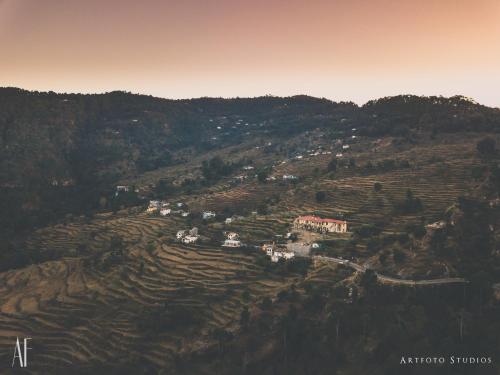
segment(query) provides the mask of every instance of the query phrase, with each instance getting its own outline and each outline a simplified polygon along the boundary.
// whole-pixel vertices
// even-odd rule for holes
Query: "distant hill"
[[[282,140],[317,128],[325,130],[332,139],[347,129],[357,128],[360,135],[379,137],[389,135],[411,140],[411,131],[448,132],[475,131],[499,132],[500,128],[500,110],[486,107],[459,96],[448,98],[436,97],[398,96],[372,101],[361,107],[351,103],[339,103],[307,96],[242,98],[229,99],[205,98],[186,100],[169,100],[123,92],[113,92],[99,95],[61,94],[50,92],[32,92],[16,88],[0,88],[0,180],[2,215],[0,223],[7,233],[47,222],[67,213],[89,212],[98,207],[99,198],[110,191],[119,180],[171,165],[183,164],[182,151],[189,150],[190,157],[201,156],[210,151],[238,145],[247,139],[273,137]]]
[[[437,131],[498,131],[500,127],[500,110],[479,105],[462,97],[443,98],[438,97],[399,96],[368,102],[363,108],[350,103],[335,103],[328,100],[302,96],[282,98],[276,97],[263,97],[247,99],[230,99],[204,98],[188,100],[169,100],[120,92],[92,95],[43,93],[3,87],[0,91],[0,109],[1,149],[0,180],[3,186],[22,186],[35,183],[49,183],[55,180],[72,180],[81,184],[91,177],[107,175],[110,179],[129,174],[145,172],[175,162],[172,152],[184,147],[193,147],[199,152],[215,147],[237,144],[248,129],[258,133],[288,136],[314,128],[342,128],[348,125],[360,128],[361,133],[369,135],[402,134],[413,128]],[[216,128],[222,124],[225,135],[213,140]]]

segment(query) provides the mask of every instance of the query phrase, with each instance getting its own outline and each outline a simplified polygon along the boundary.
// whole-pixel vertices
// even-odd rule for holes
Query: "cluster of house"
[[[138,188],[134,188],[130,186],[126,185],[117,185],[115,189],[115,197],[122,193],[127,193],[133,191],[136,193],[139,193],[139,189]]]
[[[115,196],[118,196],[120,193],[125,192],[125,193],[130,191],[130,187],[129,186],[117,185],[115,191]]]
[[[185,204],[180,202],[176,204],[174,209],[171,208],[169,203],[165,201],[157,200],[150,200],[146,212],[151,214],[154,213],[158,213],[162,216],[166,216],[172,214],[179,214],[184,217],[189,216],[189,212],[184,210]]]
[[[190,230],[179,230],[176,235],[177,240],[180,241],[185,244],[192,244],[198,242],[199,238],[198,232],[198,228],[194,227]]]
[[[281,259],[283,259],[287,260],[292,259],[295,255],[293,251],[288,250],[288,248],[284,245],[280,245],[273,243],[269,244],[264,244],[261,249],[269,256],[272,262],[277,262]]]
[[[239,248],[243,246],[242,242],[239,240],[239,236],[237,233],[233,232],[223,232],[226,237],[226,238],[222,245],[224,247],[235,248]]]
[[[322,233],[347,233],[347,221],[340,220],[327,218],[323,218],[316,216],[298,216],[294,221],[292,226],[296,229],[302,229]]]

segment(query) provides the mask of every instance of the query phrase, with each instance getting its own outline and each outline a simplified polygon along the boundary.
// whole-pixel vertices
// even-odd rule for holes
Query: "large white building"
[[[347,221],[326,218],[322,218],[315,216],[301,216],[294,219],[293,225],[295,229],[302,229],[324,233],[343,233],[347,232]]]

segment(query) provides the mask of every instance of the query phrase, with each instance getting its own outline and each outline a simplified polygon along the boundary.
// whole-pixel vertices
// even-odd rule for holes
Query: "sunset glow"
[[[99,92],[123,90],[171,98],[210,96],[243,96],[304,94],[362,103],[376,97],[408,93],[428,95],[466,95],[485,105],[500,106],[500,2],[496,0],[400,0],[331,0],[254,0],[114,1],[0,0],[0,85],[61,92]]]

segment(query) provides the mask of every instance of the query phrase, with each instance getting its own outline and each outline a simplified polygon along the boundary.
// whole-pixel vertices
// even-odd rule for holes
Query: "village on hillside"
[[[223,231],[224,240],[221,244],[222,248],[231,249],[260,249],[267,255],[272,262],[277,262],[281,260],[290,260],[296,256],[305,257],[309,256],[312,249],[319,248],[319,244],[315,241],[321,240],[326,234],[344,233],[348,232],[347,225],[347,221],[310,215],[305,216],[299,216],[294,219],[290,226],[290,231],[285,234],[274,234],[282,240],[279,241],[264,242],[260,246],[249,243],[243,243],[240,239],[240,235],[233,231]],[[177,208],[172,211],[170,202],[160,200],[150,200],[148,206],[145,211],[148,214],[156,214],[163,217],[171,215],[175,215],[183,217],[187,217],[192,214],[188,209],[186,204],[180,202],[171,205]],[[200,234],[196,226],[191,229],[178,229],[176,236],[176,240],[185,245],[194,245],[201,241],[210,242],[210,238],[204,237]],[[215,220],[218,215],[215,211],[205,210],[198,213],[200,219],[205,222]],[[239,220],[244,219],[244,217],[232,215],[234,216],[223,218],[224,225],[229,226]]]

